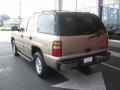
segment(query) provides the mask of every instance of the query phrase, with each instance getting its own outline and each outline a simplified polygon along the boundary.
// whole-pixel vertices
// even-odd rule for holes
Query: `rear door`
[[[15,37],[15,43],[17,48],[21,51],[22,51],[23,47],[22,40],[23,42],[23,31],[14,31],[13,33],[13,37]]]
[[[107,46],[107,41],[108,39],[106,31],[104,26],[97,16],[90,14],[78,14],[80,13],[74,14],[70,14],[71,13],[67,14],[63,14],[59,15],[60,30],[62,45],[62,50],[63,50],[62,52],[63,56],[69,55],[80,54],[92,52],[105,49]]]
[[[31,16],[33,17],[29,18],[27,25],[26,32],[25,31],[23,35],[24,37],[23,36],[24,45],[23,50],[24,54],[30,57],[31,59],[31,51],[32,41],[36,32],[37,32],[37,16]]]

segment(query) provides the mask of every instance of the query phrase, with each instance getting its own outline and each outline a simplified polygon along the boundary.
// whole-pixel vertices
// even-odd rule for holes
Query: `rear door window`
[[[36,31],[37,27],[37,18],[33,16],[33,17],[30,18],[27,25],[27,32],[28,32],[32,33]]]
[[[39,16],[38,25],[38,32],[49,34],[54,34],[54,23],[55,23],[54,19],[54,15],[50,15],[44,14],[46,15],[41,15]]]
[[[28,20],[30,18],[24,18],[21,23],[20,28],[22,28],[26,31]]]
[[[75,14],[71,13],[71,14],[69,13],[65,13],[67,14],[59,14],[58,16],[60,27],[60,34],[62,35],[66,35],[64,36],[69,35],[67,36],[72,35],[74,36],[75,35],[81,35],[92,34],[99,31],[100,30],[105,30],[105,28],[103,24],[100,19],[96,16],[91,14]]]

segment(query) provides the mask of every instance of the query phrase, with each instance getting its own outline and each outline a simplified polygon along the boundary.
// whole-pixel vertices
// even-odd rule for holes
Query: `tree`
[[[4,21],[6,21],[10,19],[10,16],[9,16],[5,14],[1,15],[0,16],[0,22],[2,26],[4,25]]]

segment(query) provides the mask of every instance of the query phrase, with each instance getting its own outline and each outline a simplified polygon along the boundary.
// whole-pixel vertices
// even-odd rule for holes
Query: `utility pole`
[[[101,19],[102,19],[103,7],[103,0],[98,0],[98,15],[100,18]]]
[[[58,10],[62,11],[63,7],[63,0],[58,0]]]
[[[21,23],[21,0],[19,2],[19,27]]]
[[[78,11],[78,0],[76,0],[76,11]]]
[[[54,5],[56,11],[57,9],[57,2],[58,1],[54,0]]]
[[[63,0],[55,0],[55,10],[62,11],[63,9]]]

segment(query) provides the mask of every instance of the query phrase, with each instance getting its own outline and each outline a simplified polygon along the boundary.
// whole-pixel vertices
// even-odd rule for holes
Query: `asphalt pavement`
[[[82,70],[71,70],[60,72],[54,71],[56,70],[51,70],[51,73],[49,77],[45,79],[39,78],[36,74],[32,63],[30,62],[29,62],[20,56],[18,57],[13,56],[9,37],[10,37],[10,34],[3,35],[0,31],[0,72],[0,90],[75,90],[73,89],[80,90],[120,90],[120,58],[118,55],[120,54],[118,48],[117,49],[112,47],[111,49],[110,47],[110,51],[116,52],[116,55],[112,54],[109,60],[103,63],[94,65],[91,66],[90,71],[89,73]],[[4,38],[5,36],[5,40]]]

